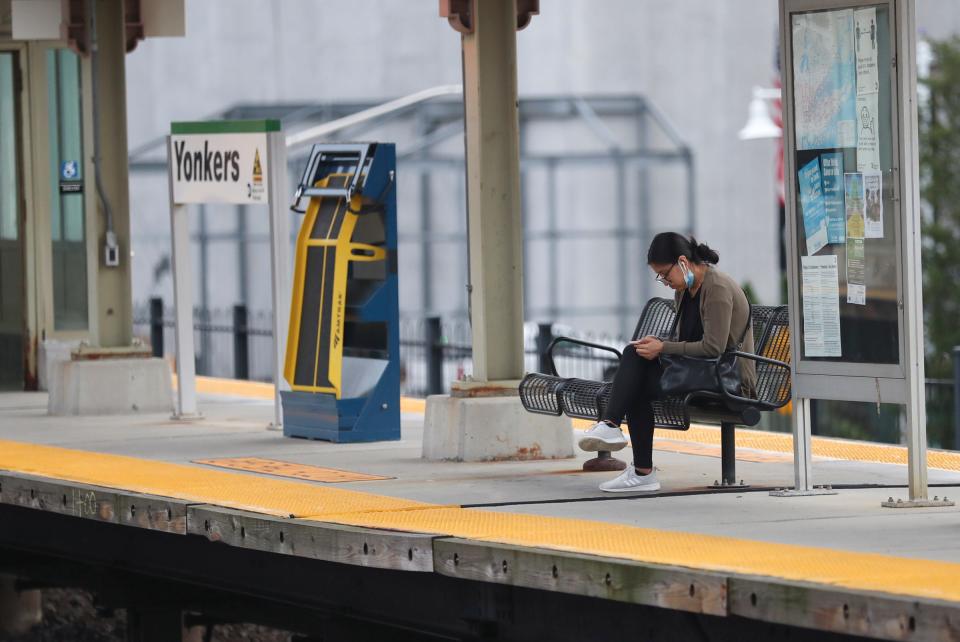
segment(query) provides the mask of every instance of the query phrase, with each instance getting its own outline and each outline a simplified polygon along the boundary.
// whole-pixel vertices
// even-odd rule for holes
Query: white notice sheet
[[[854,10],[854,22],[857,95],[869,94],[879,92],[878,62],[878,29],[875,7]]]
[[[823,256],[801,256],[802,278],[802,297],[804,356],[809,357],[841,357],[841,344],[839,310],[839,279],[837,258],[835,254]]]
[[[865,216],[865,229],[864,238],[884,238],[884,231],[882,191],[882,174],[878,172],[863,172]]]

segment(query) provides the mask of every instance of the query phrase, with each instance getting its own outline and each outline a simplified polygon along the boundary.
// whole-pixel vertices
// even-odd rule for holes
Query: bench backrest
[[[790,336],[787,306],[769,306],[753,305],[752,316],[755,353],[761,356],[790,364]],[[790,399],[790,378],[789,371],[769,364],[757,363],[757,387],[758,399],[766,403],[779,407]],[[665,335],[670,331],[675,315],[674,303],[672,299],[654,298],[647,303],[642,312],[633,335],[633,340],[648,335]]]

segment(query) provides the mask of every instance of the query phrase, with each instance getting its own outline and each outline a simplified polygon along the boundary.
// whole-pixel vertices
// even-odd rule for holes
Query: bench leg
[[[736,425],[732,423],[721,423],[721,460],[722,474],[719,483],[715,483],[711,488],[745,488],[748,486],[737,480],[736,473],[735,430]]]
[[[585,472],[608,472],[619,471],[625,469],[627,464],[622,460],[613,457],[610,451],[598,451],[597,456],[583,463],[582,470]]]
[[[736,476],[735,435],[735,424],[723,423],[721,426],[721,449],[722,471],[722,483],[725,485],[733,485],[737,483]]]

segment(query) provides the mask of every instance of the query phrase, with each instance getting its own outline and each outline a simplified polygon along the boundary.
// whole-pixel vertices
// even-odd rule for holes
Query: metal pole
[[[953,446],[953,450],[960,450],[960,346],[955,346],[952,351],[953,363],[953,407],[954,411],[953,424],[954,435]]]
[[[427,368],[427,394],[434,395],[443,394],[443,358],[442,325],[440,316],[426,318],[426,334],[425,341]]]
[[[174,203],[172,174],[168,171],[169,198],[171,215],[172,268],[174,296],[176,351],[177,391],[177,406],[174,417],[180,419],[192,418],[197,416],[195,381],[193,314],[193,276],[191,264],[191,250],[187,207]],[[168,158],[174,158],[171,139],[168,135],[167,140]]]
[[[249,275],[247,242],[248,238],[248,222],[247,205],[239,204],[235,206],[237,219],[236,223],[237,245],[237,268],[239,294],[238,298],[239,302],[248,305],[251,303],[248,293]]]
[[[558,240],[556,234],[558,230],[557,217],[557,209],[558,205],[557,198],[556,161],[552,158],[547,164],[547,207],[548,233],[547,238],[549,262],[548,278],[549,288],[549,301],[547,307],[550,319],[556,320],[558,316],[560,294],[559,281],[559,269],[560,271]]]
[[[793,437],[795,484],[794,491],[811,491],[812,468],[811,455],[811,415],[810,398],[793,398]]]
[[[238,304],[233,306],[233,344],[234,366],[234,378],[244,380],[249,379],[248,322],[248,313],[247,306],[243,304]]]
[[[162,358],[164,355],[164,337],[163,314],[163,302],[162,298],[156,297],[150,298],[149,307],[150,337],[153,356]]]
[[[907,389],[908,457],[909,500],[926,502],[928,493],[924,357],[922,272],[921,259],[922,238],[919,196],[919,167],[916,62],[916,9],[914,0],[901,0],[896,3],[896,38],[898,95],[897,101],[902,120],[901,126],[902,159],[901,170],[894,173],[896,187],[899,191],[901,203],[901,233],[903,252],[903,289],[904,351]]]
[[[732,486],[737,484],[736,477],[735,424],[727,423],[721,423],[721,457],[722,475],[721,484],[725,486]]]
[[[625,164],[618,149],[615,154],[616,196],[617,222],[618,274],[620,290],[627,298],[622,298],[617,315],[617,324],[619,331],[619,336],[625,336],[629,331],[630,322],[628,315],[633,294],[628,282],[631,272],[636,272],[636,266],[631,270],[628,262],[629,256],[627,234],[627,215],[626,172]]]
[[[199,204],[198,225],[199,256],[200,264],[199,274],[200,292],[200,312],[199,319],[202,324],[202,328],[200,332],[200,374],[213,375],[212,364],[211,323],[212,318],[209,297],[209,283],[208,279],[209,265],[207,215],[205,204]]]
[[[687,202],[688,234],[693,234],[696,224],[696,197],[695,174],[695,168],[692,150],[688,148],[684,148],[684,161],[687,172]]]
[[[648,163],[642,163],[638,173],[638,219],[637,226],[639,242],[638,254],[643,261],[646,257],[647,246],[652,240],[652,232],[650,198],[650,172]],[[649,146],[649,130],[646,113],[646,101],[638,105],[636,116],[637,122],[638,147],[641,152],[647,150]],[[638,290],[641,296],[641,303],[652,298],[652,287],[653,281],[649,279],[641,279],[641,286]],[[693,214],[688,214],[691,218]]]
[[[537,350],[539,362],[539,372],[548,374],[552,374],[547,353],[548,348],[553,339],[552,328],[552,323],[538,323]]]
[[[435,249],[435,244],[430,238],[432,227],[432,213],[431,209],[432,187],[431,172],[423,169],[420,173],[421,223],[421,274],[422,302],[423,310],[428,314],[432,312],[434,307],[432,294],[433,280],[433,253]]]
[[[287,180],[287,163],[285,139],[283,131],[267,133],[267,147],[268,204],[270,217],[271,273],[272,280],[273,332],[274,362],[273,373],[275,391],[274,428],[280,430],[282,425],[281,391],[291,389],[283,377],[291,287],[290,273],[291,269],[290,214],[288,209],[289,187]]]

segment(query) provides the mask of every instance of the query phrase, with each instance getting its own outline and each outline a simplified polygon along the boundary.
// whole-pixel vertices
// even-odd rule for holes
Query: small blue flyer
[[[821,154],[822,187],[824,208],[827,225],[828,237],[828,243],[846,243],[846,219],[844,205],[844,191],[843,178],[844,166],[842,153],[838,152]]]
[[[799,170],[798,174],[800,197],[806,239],[807,255],[814,255],[828,243],[828,235],[819,157],[812,160]]]

